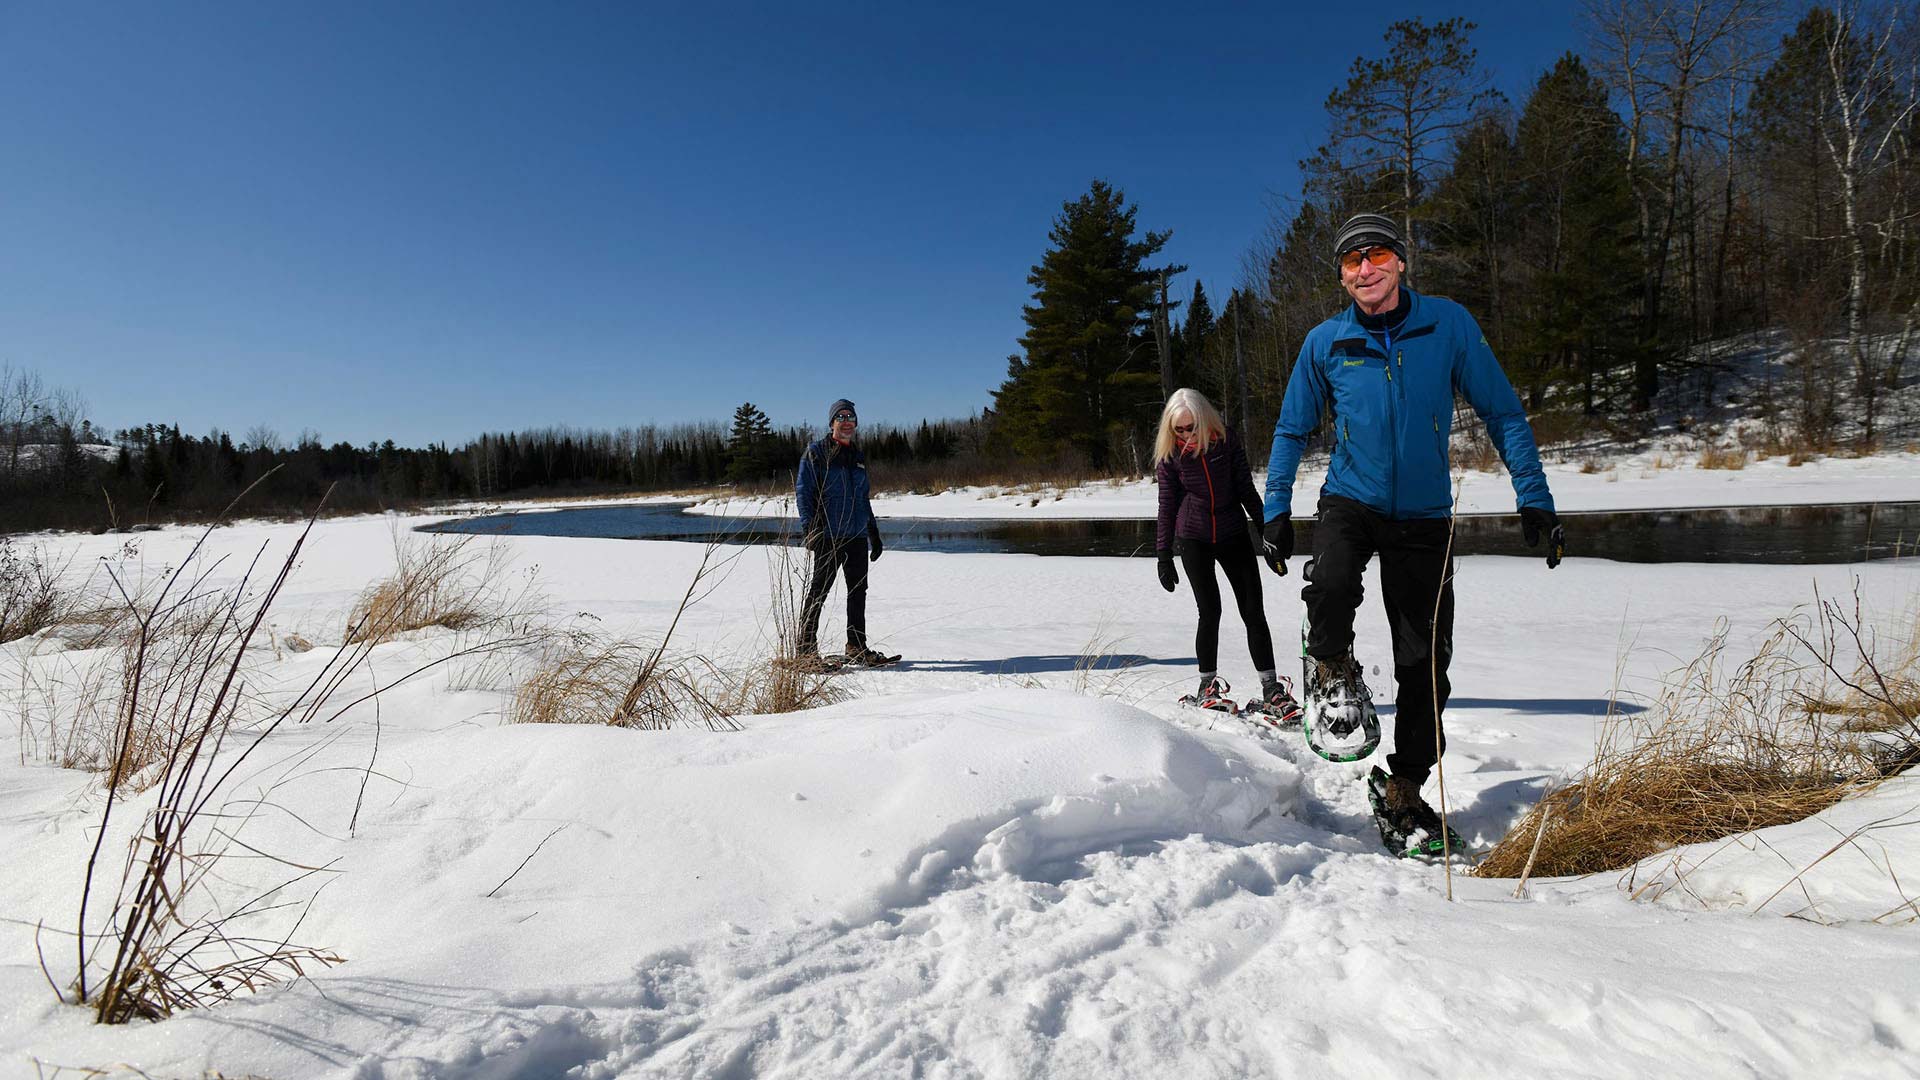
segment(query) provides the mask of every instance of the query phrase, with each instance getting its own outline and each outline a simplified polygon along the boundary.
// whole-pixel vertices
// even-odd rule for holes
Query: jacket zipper
[[[1217,515],[1215,511],[1215,504],[1216,498],[1205,454],[1201,454],[1200,459],[1209,494],[1209,517],[1212,542],[1217,545],[1218,541],[1217,528]]]

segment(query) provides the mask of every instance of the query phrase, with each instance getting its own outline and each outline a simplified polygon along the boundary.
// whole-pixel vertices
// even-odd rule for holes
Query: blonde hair
[[[1223,437],[1226,429],[1224,421],[1219,413],[1203,394],[1189,388],[1182,388],[1175,391],[1169,398],[1161,413],[1154,448],[1153,462],[1157,466],[1173,457],[1176,452],[1176,439],[1173,430],[1175,417],[1182,412],[1190,414],[1194,422],[1195,430],[1192,439],[1197,452],[1204,453],[1215,439]]]

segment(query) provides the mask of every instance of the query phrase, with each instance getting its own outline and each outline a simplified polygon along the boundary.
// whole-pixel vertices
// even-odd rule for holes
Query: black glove
[[[1294,553],[1294,534],[1291,526],[1290,515],[1283,514],[1265,523],[1262,532],[1262,555],[1271,569],[1278,575],[1283,576],[1287,574],[1286,560]]]
[[[1175,591],[1179,580],[1174,565],[1172,551],[1163,549],[1157,552],[1158,564],[1158,575],[1160,583],[1165,590],[1169,592]]]
[[[882,555],[884,547],[877,524],[870,520],[867,535],[870,561],[877,561]]]
[[[1564,556],[1565,550],[1564,530],[1557,516],[1553,511],[1534,507],[1521,507],[1519,511],[1525,541],[1528,547],[1537,547],[1543,534],[1547,536],[1548,544],[1546,558],[1548,568],[1552,569],[1558,566]]]

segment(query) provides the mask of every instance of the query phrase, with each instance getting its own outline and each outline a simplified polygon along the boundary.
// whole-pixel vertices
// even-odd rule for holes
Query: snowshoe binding
[[[1391,778],[1376,765],[1371,769],[1367,780],[1369,799],[1384,847],[1398,857],[1440,859],[1448,853],[1463,854],[1467,849],[1457,833],[1442,824],[1438,814],[1419,794],[1418,789],[1411,781]]]
[[[1302,707],[1292,694],[1292,681],[1283,675],[1263,682],[1261,696],[1248,701],[1244,708],[1244,714],[1265,722],[1273,727],[1285,730],[1296,730],[1302,728]]]
[[[1302,647],[1302,724],[1310,749],[1324,760],[1348,763],[1366,758],[1377,748],[1382,736],[1374,705],[1357,661],[1348,653],[1330,662],[1317,659],[1306,652],[1306,628],[1303,620]]]
[[[1224,679],[1214,676],[1203,680],[1198,691],[1193,694],[1183,695],[1178,701],[1183,704],[1234,715],[1239,715],[1239,708],[1228,696],[1230,686]]]
[[[857,646],[848,645],[842,665],[850,667],[871,668],[883,667],[896,663],[902,659],[901,654],[884,654],[865,646]]]

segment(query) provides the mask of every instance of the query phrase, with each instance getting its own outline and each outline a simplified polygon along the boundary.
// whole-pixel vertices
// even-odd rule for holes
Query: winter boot
[[[1183,703],[1221,712],[1238,713],[1238,706],[1227,697],[1230,687],[1227,681],[1215,675],[1202,677],[1196,694],[1184,696],[1179,700]]]
[[[1384,844],[1399,855],[1437,856],[1448,850],[1459,851],[1465,847],[1457,834],[1444,827],[1438,814],[1420,795],[1420,783],[1403,776],[1388,777],[1381,786],[1377,777],[1369,783],[1383,788],[1376,805],[1376,816]]]
[[[900,658],[896,656],[888,656],[866,646],[849,644],[845,648],[846,663],[853,666],[868,667],[882,666]]]
[[[1283,676],[1263,678],[1260,698],[1248,703],[1247,710],[1265,716],[1272,725],[1282,728],[1297,728],[1301,725],[1302,707],[1292,694],[1291,680]]]

